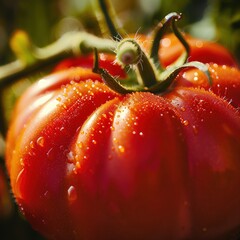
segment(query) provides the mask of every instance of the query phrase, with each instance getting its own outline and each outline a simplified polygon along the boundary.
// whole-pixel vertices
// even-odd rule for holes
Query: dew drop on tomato
[[[68,162],[72,163],[74,159],[74,156],[72,151],[71,151],[67,153],[67,156]]]
[[[194,134],[197,135],[198,134],[198,130],[196,126],[194,125],[192,126]]]
[[[19,158],[21,159],[18,161],[20,161],[20,165],[24,167],[25,163],[24,165],[24,161],[23,158]]]
[[[46,154],[48,159],[53,159],[54,155],[53,152],[53,148],[50,148],[47,152]]]
[[[77,198],[77,192],[75,187],[74,186],[70,186],[68,189],[67,193],[68,197],[68,200],[71,202],[75,201]]]
[[[121,145],[120,146],[119,144],[118,149],[120,153],[124,153],[125,152],[125,148]]]
[[[25,170],[25,168],[23,168],[19,173],[16,179],[16,185],[17,187],[15,191],[16,191],[17,195],[18,196],[20,197],[18,198],[22,198],[22,190],[21,192],[22,180],[23,174]]]
[[[185,126],[188,126],[189,124],[188,120],[184,120],[183,123]]]
[[[31,140],[30,144],[29,144],[32,149],[34,148],[34,142],[32,141]]]
[[[78,142],[77,145],[81,150],[83,147],[83,142]]]
[[[44,147],[44,145],[45,141],[43,137],[39,137],[37,140],[37,145],[41,146],[39,147]]]

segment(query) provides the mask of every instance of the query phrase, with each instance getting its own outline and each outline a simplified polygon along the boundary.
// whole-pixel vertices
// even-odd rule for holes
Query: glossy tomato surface
[[[178,76],[174,85],[163,94],[159,95],[146,92],[139,92],[123,95],[119,94],[108,88],[97,74],[92,73],[89,68],[73,67],[52,74],[32,85],[19,100],[14,112],[7,140],[6,152],[7,166],[14,195],[21,210],[34,228],[50,239],[195,239],[236,239],[240,231],[240,115],[239,111],[240,73],[238,69],[222,65],[210,64],[209,68],[214,84],[210,86],[205,76],[199,70],[190,70],[183,72]]]
[[[188,61],[199,61],[203,63],[215,63],[221,65],[226,65],[236,67],[240,66],[239,65],[234,57],[232,53],[231,53],[223,46],[216,42],[195,38],[191,36],[186,34],[185,39],[189,45],[190,49],[190,53]],[[161,60],[163,65],[166,66],[170,65],[172,62],[176,61],[179,56],[184,52],[184,48],[174,34],[167,34],[161,41],[161,46],[159,50],[159,56]]]

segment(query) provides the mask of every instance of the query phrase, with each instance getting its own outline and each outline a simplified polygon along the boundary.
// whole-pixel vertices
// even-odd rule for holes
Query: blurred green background
[[[173,0],[111,0],[120,22],[128,33],[132,33],[137,32],[144,33],[149,31],[167,14],[174,11],[183,13],[183,19],[177,24],[180,28],[196,37],[217,41],[227,47],[238,60],[240,63],[240,1],[236,0],[183,0],[179,1]],[[99,26],[95,12],[97,5],[97,0],[23,0],[0,0],[0,66],[16,59],[9,46],[9,40],[14,32],[18,29],[22,29],[28,33],[34,44],[40,47],[46,46],[60,37],[63,33],[73,30],[84,30],[96,34],[100,34]],[[4,188],[3,182],[0,178],[0,240],[33,240],[44,239],[38,234],[31,227],[24,219],[19,212],[12,197],[4,164],[4,137],[2,133],[0,136],[0,164],[4,171],[4,176],[7,180],[7,184]],[[5,89],[0,89],[1,102],[0,107],[1,120],[0,124],[2,129],[7,129],[7,124],[9,120],[14,103],[21,93],[35,78],[46,73],[40,71],[36,76],[27,79],[23,79]]]

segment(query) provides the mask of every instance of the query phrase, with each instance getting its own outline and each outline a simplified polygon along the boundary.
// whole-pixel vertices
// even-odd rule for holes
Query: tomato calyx
[[[190,50],[190,47],[177,27],[176,23],[181,17],[182,15],[174,12],[167,15],[157,26],[152,33],[153,37],[153,42],[150,50],[150,54],[146,53],[140,43],[136,39],[128,38],[118,39],[118,43],[115,51],[116,55],[116,62],[122,66],[126,70],[128,77],[128,81],[119,81],[116,77],[111,75],[105,69],[99,68],[98,59],[98,52],[95,47],[95,60],[93,68],[93,72],[100,74],[106,84],[112,89],[120,94],[124,94],[139,91],[156,93],[156,94],[164,92],[170,87],[180,72],[186,68],[198,68],[206,74],[210,84],[212,84],[210,74],[206,65],[197,61],[187,62]],[[185,48],[185,51],[176,61],[166,68],[162,67],[159,57],[160,42],[169,27],[171,27],[175,35]]]

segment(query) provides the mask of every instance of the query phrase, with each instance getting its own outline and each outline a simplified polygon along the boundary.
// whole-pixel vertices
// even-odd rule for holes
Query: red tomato
[[[89,55],[70,58],[66,59],[62,61],[54,68],[54,72],[55,72],[70,68],[71,67],[76,67],[80,66],[83,68],[85,68],[92,69],[94,64],[94,56],[91,54],[89,54]],[[119,76],[123,78],[126,77],[125,71],[117,64],[115,62],[115,57],[114,55],[106,54],[100,54],[99,64],[101,68],[107,69],[108,70],[110,74],[115,74],[113,75]]]
[[[189,35],[185,35],[186,39],[190,47],[190,53],[188,61],[199,61],[203,63],[215,63],[221,65],[225,65],[229,66],[238,67],[238,64],[236,60],[228,50],[219,44],[217,43],[194,38]],[[171,65],[184,52],[184,48],[174,34],[168,34],[161,40],[159,52],[159,56],[161,63],[164,67]],[[58,71],[66,69],[71,67],[75,67],[79,66],[92,69],[93,65],[93,55],[90,55],[71,58],[66,59],[59,64],[55,67],[54,71]],[[125,77],[125,73],[121,67],[115,63],[115,56],[108,54],[100,54],[100,67],[107,69],[111,74],[123,77]],[[142,47],[147,51],[150,49],[152,41],[151,36],[141,35],[134,37],[140,42]]]
[[[28,89],[18,102],[8,134],[6,157],[13,193],[22,212],[34,228],[50,239],[195,239],[234,239],[240,231],[240,115],[239,111],[240,77],[239,70],[224,66],[211,65],[210,70],[214,84],[210,89],[206,82],[206,78],[199,71],[189,70],[179,75],[177,84],[160,96],[147,92],[139,92],[121,95],[109,89],[89,68],[71,68],[55,73],[37,82]]]
[[[237,67],[238,63],[237,62],[229,51],[221,45],[215,42],[212,42],[195,38],[189,35],[184,36],[188,43],[190,47],[190,55],[188,61],[199,61],[203,63],[216,63],[220,65],[225,65]],[[159,56],[164,66],[168,66],[173,62],[181,55],[184,50],[183,46],[179,41],[174,34],[167,34],[161,41],[161,47],[159,51]]]
[[[236,108],[239,108],[240,104],[240,98],[239,94],[240,84],[240,76],[238,68],[234,68],[224,65],[220,65],[216,64],[209,64],[209,70],[214,79],[213,83],[214,84],[210,85],[206,76],[202,71],[194,69],[190,70],[179,75],[175,82],[177,86],[196,87],[200,86],[203,88],[211,91],[223,98]]]

